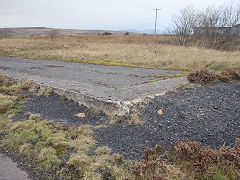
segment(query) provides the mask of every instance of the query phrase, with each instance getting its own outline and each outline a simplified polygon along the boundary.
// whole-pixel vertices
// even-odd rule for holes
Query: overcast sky
[[[169,25],[172,15],[179,12],[179,10],[187,6],[192,6],[197,9],[203,9],[210,5],[221,6],[219,5],[237,4],[240,0],[0,0],[0,27],[19,27],[40,26],[57,28],[80,29],[97,29],[120,30],[133,29],[138,30],[149,29],[153,29],[155,16],[153,8],[161,8],[159,14],[158,29],[164,29]]]

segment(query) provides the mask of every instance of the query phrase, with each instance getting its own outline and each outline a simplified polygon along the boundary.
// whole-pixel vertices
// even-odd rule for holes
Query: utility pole
[[[157,28],[157,18],[158,16],[157,15],[159,10],[162,10],[160,9],[152,9],[156,11],[155,24],[155,25],[154,38],[156,36]]]

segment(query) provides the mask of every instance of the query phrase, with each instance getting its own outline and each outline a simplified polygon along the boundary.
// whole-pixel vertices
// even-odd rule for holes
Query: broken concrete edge
[[[60,96],[62,96],[69,100],[71,100],[79,104],[79,105],[83,105],[89,108],[93,109],[97,111],[102,111],[107,115],[109,116],[114,115],[121,116],[128,115],[133,108],[146,100],[153,99],[157,96],[161,96],[167,93],[169,91],[168,90],[161,92],[163,93],[152,95],[148,95],[144,97],[128,101],[124,101],[106,100],[98,98],[92,97],[92,96],[80,93],[73,90],[66,90],[62,88],[55,87],[36,82],[32,80],[21,78],[12,77],[9,75],[4,73],[4,75],[11,79],[20,83],[31,82],[33,86],[34,86],[38,89],[43,89],[47,91],[48,89],[52,89],[54,93]]]
[[[156,94],[152,95],[148,95],[141,98],[134,99],[129,101],[125,101],[107,100],[96,98],[92,96],[77,92],[73,90],[65,90],[65,89],[46,85],[44,84],[33,82],[33,83],[41,88],[47,89],[52,88],[54,93],[60,96],[64,96],[66,99],[71,100],[79,104],[79,105],[83,105],[89,108],[92,108],[97,111],[103,111],[105,114],[109,116],[114,115],[121,116],[128,115],[134,107],[140,104],[146,100],[150,100],[155,98],[155,97],[164,95],[169,91],[167,90],[166,90],[161,93]]]
[[[46,85],[42,83],[36,82],[35,81],[23,78],[19,78],[13,77],[6,73],[1,74],[6,76],[11,80],[18,82],[22,84],[26,82],[31,82],[32,86],[34,86],[38,89],[43,89],[47,91],[48,89],[52,89],[54,93],[60,96],[64,96],[66,99],[71,100],[79,104],[79,105],[83,105],[89,108],[92,108],[97,111],[103,111],[105,114],[110,115],[118,115],[120,116],[128,114],[130,110],[129,105],[124,102],[119,101],[107,100],[100,99],[74,91],[75,90],[66,90],[62,88],[55,87]]]

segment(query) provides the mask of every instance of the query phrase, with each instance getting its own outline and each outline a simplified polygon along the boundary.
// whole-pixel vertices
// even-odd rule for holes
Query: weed
[[[135,109],[132,109],[130,113],[127,115],[122,116],[116,115],[111,115],[110,117],[111,121],[110,119],[110,124],[121,123],[131,124],[138,125],[142,125],[145,123],[142,120],[141,115],[142,114]]]
[[[53,88],[48,88],[45,93],[46,96],[48,97],[54,93],[54,92]]]
[[[33,153],[30,151],[32,151],[32,147],[31,144],[27,143],[24,144],[19,147],[19,151],[20,155],[25,157],[29,155],[27,154],[29,154]]]
[[[38,90],[38,94],[36,95],[41,96],[43,96],[45,94],[46,90],[46,88],[42,87],[41,86]]]
[[[188,81],[197,83],[202,84],[204,84],[215,81],[218,79],[218,75],[215,73],[208,70],[199,70],[201,71],[196,71],[189,74],[187,78],[188,80]]]
[[[110,148],[106,146],[101,146],[103,147],[98,147],[95,151],[97,155],[109,155],[111,153],[111,149]]]
[[[21,90],[26,91],[30,89],[33,85],[34,84],[30,81],[26,80],[20,83],[20,88]]]
[[[5,113],[9,110],[14,107],[15,102],[17,98],[16,96],[12,96],[0,94],[0,100],[1,98],[0,105],[0,114],[3,113]]]

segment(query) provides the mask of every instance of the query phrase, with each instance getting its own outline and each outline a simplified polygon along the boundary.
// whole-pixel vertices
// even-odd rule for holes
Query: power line
[[[160,9],[152,9],[156,11],[155,24],[154,36],[156,36],[157,26],[157,15],[159,10],[162,10]]]

